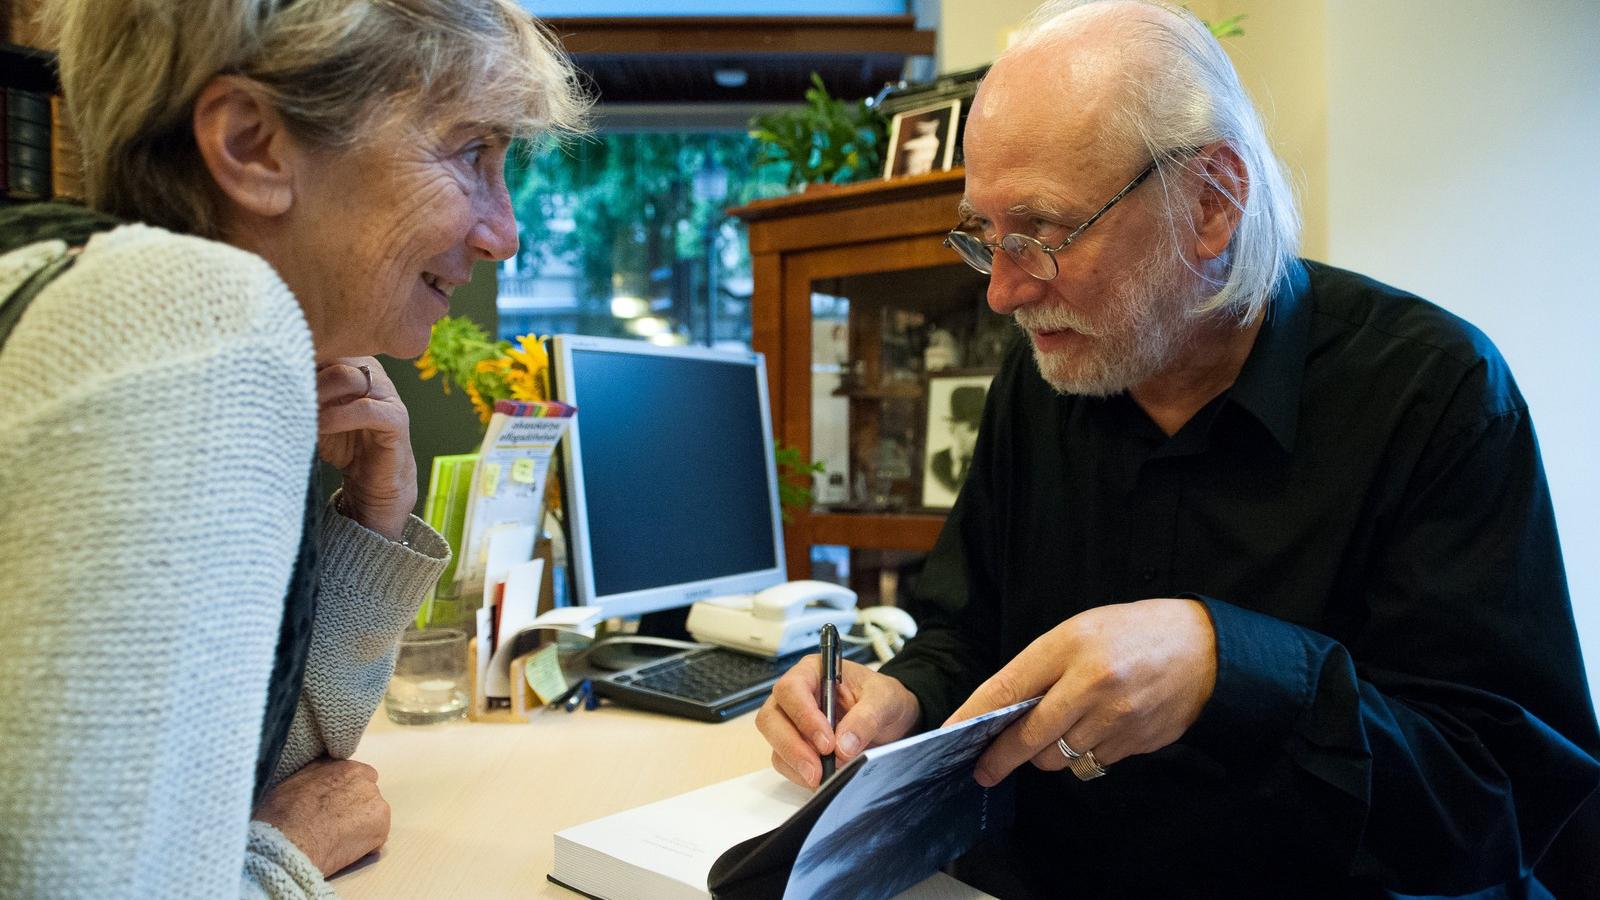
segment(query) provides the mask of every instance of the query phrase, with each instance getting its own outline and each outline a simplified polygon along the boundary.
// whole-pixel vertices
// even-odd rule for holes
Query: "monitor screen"
[[[578,406],[577,420],[565,439],[564,458],[574,582],[578,603],[603,607],[607,616],[626,616],[683,606],[703,597],[755,591],[786,580],[764,358],[759,354],[694,347],[659,347],[645,342],[563,335],[553,339],[553,363],[557,398]]]

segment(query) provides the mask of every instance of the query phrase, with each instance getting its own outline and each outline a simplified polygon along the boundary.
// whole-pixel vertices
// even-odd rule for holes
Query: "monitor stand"
[[[691,607],[685,606],[676,608],[647,613],[640,616],[638,634],[644,636],[659,637],[687,641],[693,640],[686,627],[686,621]]]

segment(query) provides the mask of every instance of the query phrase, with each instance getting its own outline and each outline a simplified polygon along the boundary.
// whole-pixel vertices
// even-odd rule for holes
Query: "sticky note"
[[[497,493],[501,475],[501,465],[497,463],[490,463],[485,465],[481,482],[481,495],[485,497],[493,497]]]
[[[550,703],[567,691],[568,683],[559,663],[556,644],[551,643],[537,652],[526,661],[524,674],[528,684],[543,703]]]
[[[511,477],[514,482],[524,484],[530,484],[534,482],[535,466],[533,459],[519,458],[514,461],[512,465]]]

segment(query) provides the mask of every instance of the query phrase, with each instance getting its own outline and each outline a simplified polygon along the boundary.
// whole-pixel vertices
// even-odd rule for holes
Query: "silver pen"
[[[820,652],[822,672],[821,697],[821,706],[828,723],[830,734],[834,731],[837,721],[838,690],[840,678],[841,660],[840,656],[841,650],[839,635],[835,626],[830,623],[822,627],[820,638]],[[835,757],[832,752],[821,757],[822,781],[831,777],[835,770]]]

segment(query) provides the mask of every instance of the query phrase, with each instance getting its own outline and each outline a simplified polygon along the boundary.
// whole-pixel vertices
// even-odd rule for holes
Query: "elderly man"
[[[1425,301],[1354,274],[1293,258],[1299,225],[1285,180],[1227,57],[1198,21],[1178,9],[1128,1],[1051,5],[989,72],[966,128],[966,194],[950,245],[990,279],[988,302],[1025,332],[993,383],[970,473],[916,590],[922,633],[878,674],[850,665],[843,690],[847,713],[832,732],[816,707],[816,665],[803,663],[784,677],[758,719],[778,769],[800,784],[818,784],[820,752],[848,759],[867,747],[1042,694],[1040,705],[995,741],[976,766],[981,784],[1017,779],[1018,823],[988,857],[1010,862],[962,869],[1004,896],[1388,896],[1394,894],[1541,895],[1532,868],[1597,782],[1600,744],[1572,620],[1551,505],[1527,408],[1500,356],[1481,332]]]

